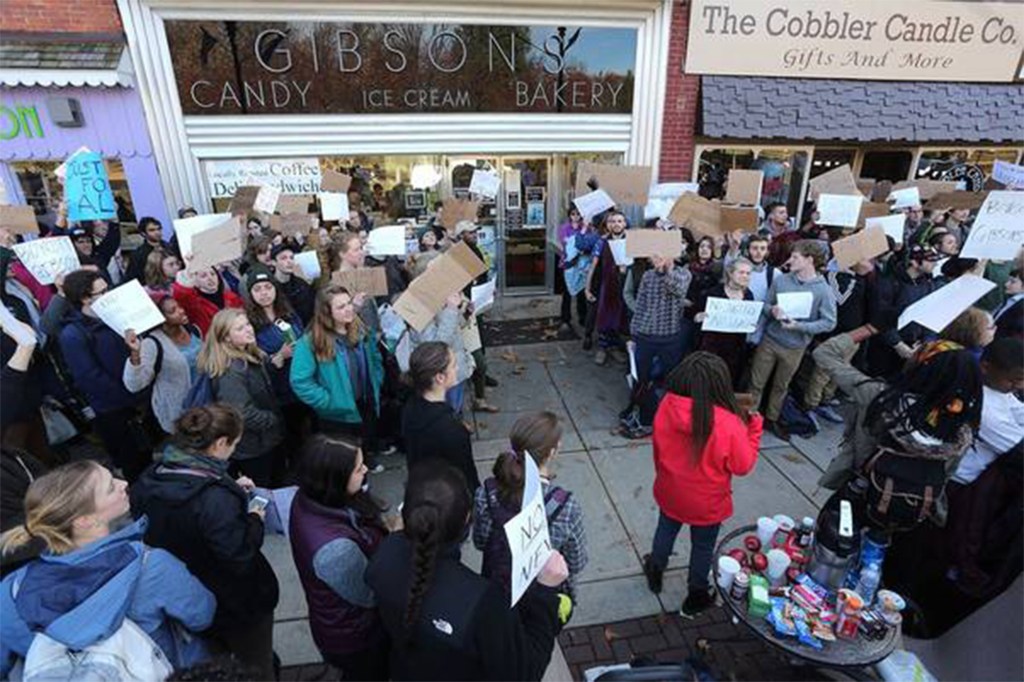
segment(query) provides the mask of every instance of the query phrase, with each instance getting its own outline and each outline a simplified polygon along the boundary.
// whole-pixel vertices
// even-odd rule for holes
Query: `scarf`
[[[209,475],[217,477],[227,476],[229,460],[220,460],[207,455],[180,448],[172,444],[167,444],[161,454],[160,463],[165,466],[176,469],[191,469]]]

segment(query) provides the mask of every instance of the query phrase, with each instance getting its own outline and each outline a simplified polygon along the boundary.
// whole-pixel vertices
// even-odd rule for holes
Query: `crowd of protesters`
[[[459,241],[490,266],[471,220],[445,229],[439,215],[416,236],[418,249],[404,258],[370,258],[363,249],[373,222],[355,204],[349,220],[289,239],[267,228],[261,215],[247,216],[245,258],[215,267],[194,268],[158,220],[141,219],[142,245],[122,253],[118,223],[60,224],[39,237],[70,236],[82,265],[43,287],[14,256],[15,237],[0,226],[2,302],[11,314],[3,339],[3,569],[0,674],[37,663],[29,651],[40,638],[75,651],[132,645],[139,664],[166,675],[226,655],[256,679],[274,679],[273,618],[279,597],[277,577],[260,550],[268,520],[263,490],[297,485],[286,530],[309,607],[312,637],[324,658],[351,679],[540,679],[571,610],[588,557],[581,505],[572,492],[552,482],[564,427],[552,413],[525,414],[512,427],[509,446],[483,482],[474,463],[469,411],[494,412],[485,350],[464,345],[475,313],[468,290],[452,293],[427,325],[395,335],[385,320],[396,298]],[[941,458],[949,483],[928,530],[913,531],[892,553],[938,550],[939,577],[916,575],[894,560],[886,578],[913,596],[923,581],[947,581],[977,601],[993,595],[1020,571],[1021,523],[1005,510],[1019,504],[1024,410],[1024,291],[1020,256],[1003,264],[957,258],[972,223],[969,211],[908,213],[905,239],[877,257],[840,269],[829,247],[844,231],[807,221],[796,229],[783,205],[771,204],[759,231],[710,237],[658,220],[645,227],[679,231],[684,253],[619,264],[609,243],[626,239],[631,226],[619,209],[586,220],[574,205],[557,234],[564,285],[561,322],[571,327],[573,312],[596,365],[633,363],[632,387],[618,430],[625,439],[654,438],[657,533],[643,569],[656,592],[679,529],[689,524],[692,551],[684,615],[695,615],[713,603],[707,577],[719,528],[732,513],[731,478],[753,470],[763,429],[783,440],[816,434],[824,421],[849,424],[842,450],[822,482],[835,489],[847,485],[881,444]],[[539,473],[554,553],[526,594],[509,609],[511,553],[502,528],[523,504],[528,457]],[[965,273],[989,277],[998,287],[939,332],[897,322],[901,311]],[[119,335],[101,321],[92,307],[110,288],[138,278],[166,321],[155,329]],[[752,334],[701,331],[710,298],[763,302],[761,322]],[[368,490],[367,481],[397,451],[405,454],[409,472],[403,504],[395,514]],[[369,266],[386,270],[387,295],[348,289],[333,276]],[[810,315],[791,320],[778,296],[798,292],[811,295]],[[60,443],[74,437],[92,440],[96,457],[69,462]],[[459,546],[470,537],[484,557],[481,575],[462,564]],[[294,257],[314,252],[324,275],[309,280]],[[469,286],[488,282],[490,268]]]

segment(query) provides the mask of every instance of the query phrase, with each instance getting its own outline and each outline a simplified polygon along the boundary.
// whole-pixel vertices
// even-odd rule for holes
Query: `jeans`
[[[577,316],[579,324],[582,326],[586,325],[588,307],[584,291],[579,292],[575,297],[569,294],[568,290],[563,289],[561,302],[560,321],[567,324],[571,323],[571,311],[573,298],[575,298]]]
[[[655,357],[660,358],[663,371],[665,376],[680,363],[683,356],[685,336],[681,333],[669,336],[636,336],[635,358],[637,369],[637,381],[634,388],[632,402],[640,407],[640,423],[646,427],[652,424],[658,401],[652,387],[648,385],[651,380],[651,370]]]
[[[711,567],[715,546],[720,528],[720,523],[707,526],[690,525],[691,546],[688,575],[688,589],[690,593],[707,591],[709,587],[708,577]],[[659,512],[659,519],[652,546],[651,562],[655,568],[665,570],[677,536],[683,524]]]

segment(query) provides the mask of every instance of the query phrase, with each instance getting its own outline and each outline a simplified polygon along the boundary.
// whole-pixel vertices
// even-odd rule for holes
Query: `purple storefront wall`
[[[152,216],[160,220],[168,235],[172,232],[171,215],[167,209],[140,100],[134,89],[118,87],[4,87],[0,89],[0,104],[13,109],[22,106],[35,107],[43,130],[43,137],[31,137],[21,134],[0,144],[0,158],[5,185],[15,194],[10,198],[24,202],[14,172],[7,162],[48,160],[62,161],[83,146],[102,153],[104,158],[121,160],[137,218]],[[47,97],[74,97],[81,106],[84,125],[78,128],[63,128],[51,123],[47,109]]]

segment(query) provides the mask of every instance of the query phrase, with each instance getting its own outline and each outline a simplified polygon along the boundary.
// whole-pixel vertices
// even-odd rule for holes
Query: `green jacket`
[[[356,405],[347,363],[343,355],[336,353],[333,361],[323,362],[316,360],[312,345],[311,333],[306,332],[295,345],[290,372],[290,380],[293,391],[300,400],[312,407],[320,418],[341,423],[361,423],[362,419]],[[382,358],[374,342],[369,337],[360,342],[368,359],[370,378],[373,388],[375,409],[379,412],[379,397],[383,374]]]

